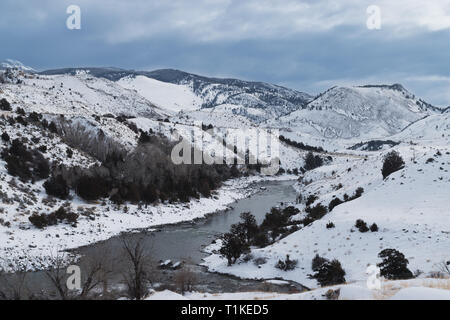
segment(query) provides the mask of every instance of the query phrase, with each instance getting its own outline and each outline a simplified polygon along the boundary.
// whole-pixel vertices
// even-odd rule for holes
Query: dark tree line
[[[289,145],[302,150],[315,152],[320,153],[325,152],[325,150],[321,147],[316,147],[305,144],[301,142],[299,142],[293,141],[288,138],[284,137],[285,136],[281,135],[279,136],[279,140]]]
[[[105,198],[109,198],[116,203],[120,204],[127,201],[134,203],[152,203],[158,200],[165,201],[177,201],[186,202],[193,198],[197,198],[201,196],[210,197],[211,191],[218,188],[224,180],[238,176],[239,172],[236,167],[224,165],[174,165],[170,157],[171,151],[174,144],[162,137],[154,135],[150,136],[145,135],[133,152],[127,153],[117,147],[109,148],[113,151],[107,154],[104,161],[100,164],[87,169],[78,167],[70,168],[63,166],[54,169],[51,178],[46,182],[45,187],[48,193],[63,199],[68,196],[68,189],[72,189],[82,198],[89,201]],[[102,150],[101,143],[98,148]]]

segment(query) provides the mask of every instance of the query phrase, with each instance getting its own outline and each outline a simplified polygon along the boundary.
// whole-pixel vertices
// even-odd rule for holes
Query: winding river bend
[[[257,191],[247,198],[239,200],[232,204],[229,210],[213,214],[204,219],[173,225],[161,226],[155,231],[148,231],[132,232],[84,247],[72,251],[82,256],[78,264],[83,272],[84,267],[94,258],[105,255],[114,263],[113,272],[110,276],[109,284],[115,287],[121,283],[125,266],[122,236],[129,240],[141,240],[148,250],[152,261],[158,262],[169,259],[175,262],[180,261],[184,263],[183,268],[188,268],[195,276],[194,290],[201,292],[217,293],[222,292],[267,291],[286,293],[302,291],[306,288],[299,284],[291,282],[272,284],[268,284],[263,281],[239,279],[232,276],[207,272],[200,264],[207,255],[203,250],[222,234],[229,231],[231,225],[240,221],[240,213],[245,212],[251,212],[255,217],[258,223],[262,222],[266,214],[272,207],[295,201],[296,193],[293,187],[294,181],[269,181],[256,183],[248,187],[253,188]],[[155,285],[161,289],[166,288],[176,290],[176,271],[155,268],[152,277]],[[29,284],[32,288],[48,291],[52,288],[43,272],[32,272],[28,278]]]
[[[259,281],[237,279],[230,276],[210,273],[199,265],[207,254],[203,252],[204,247],[209,245],[222,234],[229,231],[231,225],[240,221],[240,213],[245,212],[251,212],[255,217],[258,223],[262,222],[267,212],[273,207],[281,204],[295,201],[296,193],[293,187],[294,181],[273,181],[257,183],[250,187],[259,191],[249,197],[239,200],[233,204],[229,210],[213,214],[206,218],[193,222],[164,226],[153,232],[128,233],[125,237],[142,239],[151,253],[151,258],[156,261],[169,259],[173,261],[183,261],[195,274],[197,290],[205,292],[226,292],[249,291],[267,289],[267,285]],[[80,263],[101,251],[106,250],[113,253],[122,253],[122,243],[120,238],[116,237],[100,243],[91,245],[77,250],[83,257]],[[163,285],[174,282],[174,271],[156,271],[156,280]],[[291,284],[286,286],[277,286],[271,289],[281,292],[290,292],[303,289],[300,285]]]

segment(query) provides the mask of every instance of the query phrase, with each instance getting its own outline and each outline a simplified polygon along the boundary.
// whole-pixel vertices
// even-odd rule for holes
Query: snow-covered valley
[[[315,98],[305,93],[273,85],[229,79],[208,78],[172,70],[138,72],[116,69],[67,69],[41,73],[13,68],[0,71],[0,97],[9,103],[0,112],[1,155],[0,164],[0,267],[8,272],[24,266],[30,270],[48,267],[57,252],[103,241],[124,232],[195,220],[227,209],[237,201],[256,193],[255,182],[294,179],[298,199],[290,203],[269,203],[263,215],[275,207],[294,207],[297,213],[289,217],[285,231],[264,246],[250,245],[250,251],[240,255],[231,266],[221,250],[221,239],[210,245],[202,265],[209,271],[247,279],[291,281],[316,290],[296,295],[236,293],[235,298],[282,299],[320,299],[325,292],[311,275],[313,258],[318,255],[329,260],[338,259],[345,271],[346,285],[342,285],[342,299],[373,299],[378,293],[366,288],[367,268],[380,263],[379,252],[392,248],[404,254],[409,268],[417,278],[403,289],[379,294],[394,298],[427,294],[425,289],[419,293],[409,292],[438,275],[446,285],[434,284],[442,291],[429,293],[448,298],[448,277],[444,269],[450,262],[450,114],[425,102],[399,85],[386,86],[334,87]],[[207,136],[208,144],[192,144],[209,152],[225,148],[220,141],[228,129],[277,129],[286,140],[280,141],[280,174],[268,177],[244,166],[238,166],[239,176],[224,174],[223,182],[219,174],[207,172],[220,182],[203,193],[203,189],[185,202],[164,196],[162,187],[154,193],[160,198],[145,202],[141,196],[134,200],[114,198],[122,184],[110,188],[108,196],[87,200],[77,187],[70,187],[69,195],[63,199],[50,195],[44,183],[56,172],[65,177],[88,169],[103,174],[103,164],[119,153],[142,152],[142,140],[157,137],[169,148],[175,141],[174,132],[189,138],[192,133]],[[37,150],[50,165],[46,178],[37,178],[43,169],[38,166],[31,170],[30,179],[20,176],[21,166],[14,170],[11,159],[19,145],[31,152],[33,158],[24,162],[27,166],[34,161],[44,161],[32,150]],[[55,212],[59,207],[77,214],[76,224],[66,221],[40,228],[31,223],[30,217]],[[403,166],[384,178],[382,172],[384,157],[394,150],[404,161]],[[194,292],[185,296],[190,299],[234,299],[229,293],[220,296]],[[327,211],[318,218],[305,223],[309,210],[320,205]],[[283,270],[275,266],[287,256],[297,264],[292,270]],[[140,175],[140,166],[123,172],[121,178],[125,182]],[[321,159],[321,165],[308,169],[307,157],[310,150]],[[361,232],[354,224],[360,220],[377,229]],[[247,149],[224,149],[228,156],[244,155]],[[208,179],[201,175],[198,180],[193,172],[188,174],[201,186]],[[135,155],[130,158],[146,168],[152,166]],[[167,292],[153,298],[175,299],[180,297]],[[167,176],[176,170],[169,166]],[[212,128],[212,134],[200,125]],[[376,145],[371,152],[366,145]],[[159,163],[161,171],[167,170]]]

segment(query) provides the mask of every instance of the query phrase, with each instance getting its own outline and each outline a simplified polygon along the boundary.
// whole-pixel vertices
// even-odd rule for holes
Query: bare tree
[[[182,270],[178,271],[175,277],[175,283],[179,291],[184,295],[185,292],[189,292],[193,291],[193,287],[197,279],[195,273],[188,267],[184,267]]]
[[[30,261],[26,259],[18,260],[20,259],[15,259],[10,265],[14,266],[10,273],[7,273],[0,269],[0,299],[5,300],[23,300],[29,298],[30,293],[27,286],[27,276],[28,266],[26,261]]]
[[[450,261],[445,261],[441,263],[440,264],[440,272],[441,272],[446,275],[449,276],[450,276]]]
[[[66,281],[67,279],[66,266],[74,262],[74,259],[72,258],[66,253],[57,250],[56,254],[52,254],[48,262],[51,267],[45,270],[45,274],[59,295],[61,300],[67,300],[69,297],[69,292]],[[42,269],[46,269],[43,266]]]
[[[110,251],[102,246],[92,254],[92,253],[83,260],[82,270],[83,276],[81,291],[78,297],[82,299],[86,299],[92,291],[102,285],[103,287],[103,293],[106,294],[107,292],[108,278],[112,274],[113,270],[113,262],[111,258]]]
[[[143,238],[136,239],[134,238],[128,238],[123,237],[122,241],[124,252],[124,258],[126,259],[127,265],[126,269],[123,273],[124,280],[128,294],[131,299],[140,300],[148,293],[148,286],[151,282],[151,260],[144,243]]]

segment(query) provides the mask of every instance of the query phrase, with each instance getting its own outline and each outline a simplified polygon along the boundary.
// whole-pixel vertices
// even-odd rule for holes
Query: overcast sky
[[[160,68],[173,68],[209,76],[230,77],[275,83],[314,94],[335,85],[389,84],[400,83],[429,102],[439,106],[450,106],[450,0],[344,0],[338,1],[306,0],[107,0],[0,0],[0,59],[16,59],[39,70],[62,67],[93,66],[110,66],[148,70]],[[81,7],[81,30],[70,30],[66,28],[67,8],[71,3]],[[366,9],[371,5],[377,5],[381,11],[381,30],[369,30],[366,23],[370,15]]]

